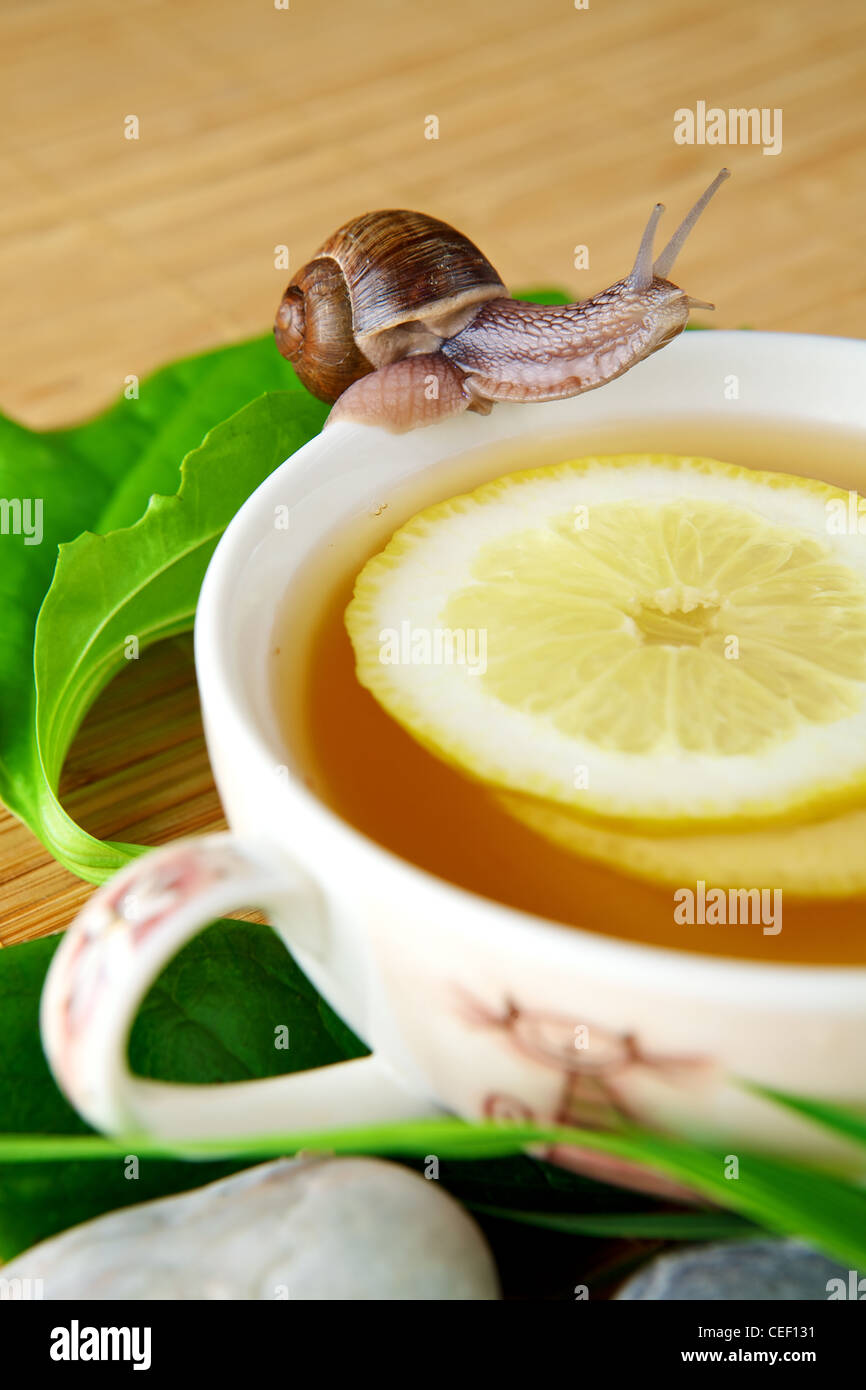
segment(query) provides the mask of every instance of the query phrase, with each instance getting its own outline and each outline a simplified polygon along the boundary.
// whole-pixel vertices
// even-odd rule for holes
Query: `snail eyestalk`
[[[654,207],[643,234],[633,268],[628,278],[631,284],[637,289],[647,289],[651,283],[653,278],[653,244],[655,232],[659,220],[665,209],[663,203],[657,203]]]
[[[689,234],[713,196],[730,175],[730,170],[723,168],[695,204],[683,220],[657,259],[653,268],[655,277],[666,278]]]

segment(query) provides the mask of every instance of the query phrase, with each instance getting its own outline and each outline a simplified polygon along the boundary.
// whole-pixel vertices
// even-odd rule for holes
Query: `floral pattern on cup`
[[[523,1007],[508,997],[498,1013],[461,991],[462,1015],[471,1024],[497,1030],[512,1048],[526,1058],[557,1071],[563,1080],[553,1109],[542,1115],[518,1096],[490,1091],[481,1100],[485,1118],[597,1130],[614,1130],[624,1121],[639,1123],[644,1119],[625,1094],[625,1080],[641,1069],[655,1070],[676,1086],[682,1079],[702,1081],[718,1073],[714,1063],[704,1057],[657,1055],[645,1050],[634,1033],[619,1033],[552,1012]],[[699,1201],[694,1192],[631,1161],[571,1145],[553,1144],[538,1147],[545,1160],[595,1178],[669,1199]],[[592,1039],[591,1047],[580,1047],[584,1032]]]
[[[130,864],[87,902],[75,922],[75,936],[65,955],[56,1006],[62,1032],[62,1048],[57,1065],[64,1083],[68,1083],[75,1069],[78,1041],[90,1016],[105,997],[122,962],[124,967],[165,919],[209,887],[245,868],[241,857],[221,836],[168,846]]]

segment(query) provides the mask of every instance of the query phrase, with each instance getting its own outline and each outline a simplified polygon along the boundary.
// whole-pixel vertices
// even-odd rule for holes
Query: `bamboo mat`
[[[342,220],[374,206],[414,206],[447,219],[473,237],[511,285],[557,284],[584,296],[626,272],[653,201],[666,201],[668,228],[724,162],[735,171],[677,268],[688,291],[717,303],[716,324],[859,336],[866,332],[864,137],[866,133],[866,9],[861,0],[702,3],[696,0],[592,0],[581,10],[569,0],[363,0],[292,0],[285,10],[266,0],[139,0],[131,7],[109,0],[5,0],[0,16],[0,409],[38,428],[80,420],[115,398],[128,374],[142,375],[173,358],[266,330],[288,274],[274,268],[274,247],[285,242],[296,268]],[[153,844],[223,825],[201,735],[189,642],[179,641],[144,655],[107,690],[80,733],[64,775],[63,796],[69,811],[95,834]],[[4,812],[0,817],[0,945],[63,929],[91,890],[53,863],[29,833]],[[775,158],[754,147],[679,146],[673,141],[674,112],[702,101],[709,106],[782,109],[784,149]],[[590,269],[574,270],[574,248],[589,246]],[[139,140],[124,139],[124,119],[138,116]],[[439,139],[425,140],[425,121],[438,117]]]

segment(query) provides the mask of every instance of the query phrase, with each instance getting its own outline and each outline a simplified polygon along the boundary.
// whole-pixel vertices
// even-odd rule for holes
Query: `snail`
[[[496,401],[537,402],[569,397],[602,386],[671,341],[685,328],[691,309],[715,307],[688,295],[666,278],[695,222],[730,172],[723,168],[692,208],[657,258],[653,258],[654,233],[665,206],[656,203],[643,234],[633,268],[626,277],[584,301],[563,306],[543,306],[510,298],[494,267],[471,241],[446,223],[418,212],[390,210],[365,214],[341,226],[288,284],[273,326],[277,345],[306,387],[321,400],[335,403],[327,421],[354,420],[401,432],[468,410],[488,414]]]

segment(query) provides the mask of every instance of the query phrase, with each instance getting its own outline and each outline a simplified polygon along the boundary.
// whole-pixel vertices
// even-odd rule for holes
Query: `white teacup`
[[[625,377],[587,396],[541,406],[497,406],[489,418],[470,415],[401,437],[345,422],[325,430],[276,470],[239,511],[216,550],[202,589],[195,630],[196,664],[210,758],[232,833],[187,840],[143,856],[92,896],[56,952],[43,994],[42,1036],[54,1073],[71,1102],[97,1128],[178,1139],[339,1126],[451,1111],[465,1117],[507,1115],[591,1126],[616,1113],[653,1125],[713,1136],[724,1143],[826,1156],[839,1150],[819,1130],[743,1088],[741,1080],[837,1102],[866,1104],[866,969],[758,964],[638,945],[542,920],[463,891],[407,863],[366,838],[312,795],[292,764],[271,703],[269,665],[275,619],[284,594],[338,524],[368,513],[426,470],[447,478],[448,460],[480,446],[537,439],[607,422],[738,412],[738,418],[866,431],[866,344],[837,339],[720,331],[685,335]],[[274,1079],[199,1088],[147,1081],[130,1074],[125,1049],[136,1010],[149,986],[180,947],[217,915],[259,903],[319,990],[373,1050],[368,1058]],[[274,528],[275,509],[290,508],[289,530]],[[725,384],[735,375],[740,399],[725,406]]]

